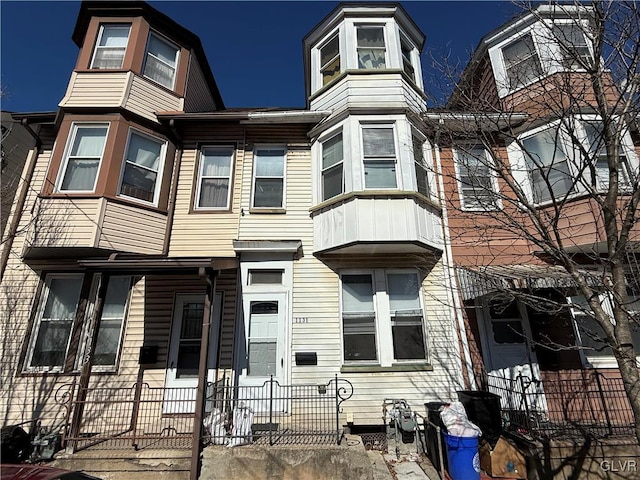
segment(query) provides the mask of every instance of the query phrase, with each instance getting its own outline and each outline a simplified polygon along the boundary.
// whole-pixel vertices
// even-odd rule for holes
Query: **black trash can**
[[[427,420],[432,423],[424,422],[424,426],[426,437],[427,454],[435,469],[440,472],[441,468],[440,459],[438,451],[437,429],[430,424],[438,425],[442,432],[446,430],[441,418],[440,413],[443,407],[449,405],[449,403],[443,402],[427,402],[425,405],[427,413]],[[440,443],[442,450],[444,469],[448,469],[447,461],[444,437],[443,433],[441,434]]]
[[[31,446],[30,442],[30,438],[28,434],[22,427],[15,425],[2,427],[0,436],[1,452],[1,459],[2,463],[20,463],[26,460],[29,455]]]
[[[500,396],[489,392],[481,391],[473,391],[467,390],[457,392],[458,398],[465,408],[469,420],[475,424],[481,429],[484,439],[494,448],[502,432]]]

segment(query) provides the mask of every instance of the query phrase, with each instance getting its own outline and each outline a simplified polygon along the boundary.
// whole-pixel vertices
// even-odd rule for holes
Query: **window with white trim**
[[[425,158],[424,151],[424,145],[425,141],[414,133],[412,135],[412,150],[413,154],[416,178],[416,188],[418,192],[428,197],[430,196],[429,176],[428,165]]]
[[[529,84],[538,79],[542,74],[542,66],[531,33],[528,33],[508,44],[501,50],[508,83],[510,89],[514,90],[519,87]]]
[[[144,76],[170,89],[174,88],[178,62],[179,52],[179,48],[175,45],[153,32],[150,32],[148,40],[143,71]]]
[[[230,205],[231,185],[233,166],[234,147],[230,146],[208,146],[202,148],[200,152],[200,162],[198,172],[198,178],[196,192],[196,209],[204,210],[207,209],[228,209]]]
[[[593,312],[584,296],[579,295],[568,297],[578,341],[583,357],[589,366],[598,367],[616,367],[617,363],[602,328],[595,318]],[[633,344],[635,348],[636,357],[640,357],[640,326],[632,319],[630,323]],[[599,300],[606,314],[614,322],[611,300],[604,293],[599,295]],[[632,315],[637,315],[638,299],[631,296],[632,303],[627,310]]]
[[[384,363],[387,359],[389,363],[426,360],[426,340],[419,274],[415,271],[391,270],[376,269],[372,271],[362,272],[345,272],[341,274],[341,312],[343,331],[343,357],[345,362]]]
[[[402,60],[402,68],[405,73],[415,82],[416,81],[415,68],[413,64],[412,55],[415,48],[409,41],[404,34],[401,34],[400,37],[401,54]]]
[[[319,49],[320,55],[320,72],[322,80],[322,86],[327,85],[340,74],[341,68],[340,53],[339,36],[337,32]]]
[[[386,68],[386,51],[384,33],[384,26],[358,25],[356,28],[358,69],[382,69]]]
[[[66,192],[94,192],[100,166],[104,153],[109,124],[73,124],[65,152],[59,179],[58,190]]]
[[[363,161],[364,171],[364,186],[368,189],[397,189],[396,161],[397,163],[394,129],[393,125],[386,125],[368,124],[362,126]]]
[[[533,198],[536,203],[542,203],[553,199],[560,200],[572,190],[574,181],[571,173],[567,156],[563,151],[562,144],[561,131],[556,127],[552,127],[522,140],[529,179],[531,183]]]
[[[285,182],[286,148],[273,146],[255,147],[254,158],[254,169],[252,206],[255,208],[284,208]]]
[[[343,135],[342,130],[328,139],[322,142],[322,169],[321,174],[322,180],[322,201],[327,200],[344,192],[344,156]]]
[[[584,129],[589,155],[595,162],[596,176],[600,190],[606,190],[609,185],[609,174],[608,155],[606,149],[603,124],[601,120],[582,120],[580,123]],[[632,175],[623,144],[618,145],[618,164],[619,184],[624,187],[629,185],[631,176]]]
[[[554,23],[552,27],[552,37],[558,44],[560,51],[562,66],[569,70],[574,70],[583,68],[591,63],[593,59],[589,45],[581,24],[572,22],[570,23]]]
[[[130,128],[128,141],[125,153],[122,177],[120,182],[119,195],[144,201],[156,205],[158,200],[163,166],[166,150],[166,142]]]
[[[72,334],[76,326],[76,322],[84,316],[88,303],[88,294],[95,303],[96,289],[90,294],[83,293],[93,277],[82,273],[52,273],[45,276],[42,293],[36,310],[34,326],[30,334],[29,346],[25,363],[25,371],[65,371],[65,365],[73,364],[72,359],[78,352],[70,348]],[[123,329],[131,286],[131,276],[114,276],[109,279],[106,291],[100,325],[94,350],[93,363],[102,370],[114,370],[121,347]]]
[[[459,190],[461,205],[464,210],[495,210],[498,206],[497,187],[491,166],[492,158],[490,153],[481,145],[467,146],[458,147],[455,151],[459,182]]]
[[[131,24],[101,24],[90,67],[92,69],[122,69],[131,27]]]

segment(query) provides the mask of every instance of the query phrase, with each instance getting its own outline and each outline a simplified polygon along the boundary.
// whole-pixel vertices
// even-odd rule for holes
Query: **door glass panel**
[[[202,333],[202,329],[204,306],[203,302],[184,302],[182,310],[182,314],[176,370],[176,378],[192,378],[197,377],[198,371],[200,352],[200,344]]]
[[[277,360],[277,346],[279,314],[278,301],[251,301],[250,306],[249,333],[248,344],[248,355],[247,376],[268,376],[276,374]]]

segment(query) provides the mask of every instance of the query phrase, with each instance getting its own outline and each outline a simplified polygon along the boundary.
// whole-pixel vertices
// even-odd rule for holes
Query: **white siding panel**
[[[110,249],[135,253],[158,254],[162,253],[167,218],[166,214],[152,211],[130,205],[126,205],[111,201],[106,201],[101,231],[98,242],[98,248]]]
[[[82,107],[86,106],[95,107],[117,107],[122,106],[124,97],[128,86],[128,78],[130,74],[126,72],[101,72],[93,72],[73,73],[64,98],[60,102],[59,107]]]
[[[38,247],[93,247],[97,231],[100,199],[45,198],[36,200],[30,222],[27,242],[29,246]]]
[[[124,107],[129,110],[141,116],[152,120],[157,121],[155,112],[170,111],[181,111],[183,106],[183,100],[174,94],[166,90],[161,88],[143,77],[134,75],[131,82],[131,86]]]

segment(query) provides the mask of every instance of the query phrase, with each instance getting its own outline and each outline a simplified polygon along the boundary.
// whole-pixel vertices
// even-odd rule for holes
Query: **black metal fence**
[[[208,434],[205,440],[215,444],[233,446],[258,443],[278,444],[297,444],[340,443],[343,433],[339,420],[341,404],[353,395],[353,388],[349,381],[336,377],[325,384],[301,385],[281,385],[273,378],[260,385],[250,386],[232,386],[227,378],[208,384],[205,407],[206,415],[203,421]],[[128,387],[90,387],[80,394],[78,385],[66,385],[59,396],[66,410],[66,427],[63,433],[63,444],[77,450],[98,444],[104,448],[192,448],[197,388],[174,388],[152,387],[142,381]]]
[[[524,376],[518,376],[512,379],[489,376],[488,390],[500,396],[504,427],[513,432],[536,438],[556,438],[580,435],[587,435],[596,437],[633,435],[633,414],[621,378],[610,378],[595,370],[581,372],[580,377],[568,377],[545,378],[544,382]]]

